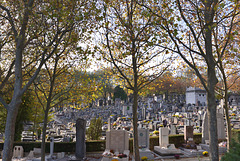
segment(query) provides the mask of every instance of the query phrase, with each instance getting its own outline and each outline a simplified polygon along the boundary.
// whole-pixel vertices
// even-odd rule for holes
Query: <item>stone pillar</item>
[[[144,120],[146,119],[146,108],[145,107],[142,108],[142,118]],[[143,105],[144,106],[144,105]]]
[[[111,129],[111,118],[108,118],[108,131],[112,130]]]
[[[76,148],[75,155],[77,159],[83,160],[85,159],[86,149],[85,139],[86,129],[86,120],[85,120],[81,118],[79,118],[78,120],[77,118],[76,125]]]
[[[50,137],[50,156],[52,156],[54,151],[54,137]]]

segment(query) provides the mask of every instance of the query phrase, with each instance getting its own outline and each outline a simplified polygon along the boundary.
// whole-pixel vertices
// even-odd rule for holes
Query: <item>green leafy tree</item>
[[[21,135],[24,127],[24,122],[28,121],[32,121],[33,115],[32,111],[33,111],[35,105],[34,102],[35,102],[33,93],[28,90],[23,96],[22,100],[23,100],[19,108],[15,129],[14,141],[21,141]]]
[[[96,118],[91,119],[89,128],[87,129],[86,134],[88,139],[91,140],[99,140],[102,135],[102,128],[103,122],[101,117],[98,118],[94,117]]]
[[[230,147],[229,151],[224,154],[224,156],[222,156],[221,161],[233,161],[240,160],[240,135],[238,135],[238,142],[233,139],[232,140],[231,144],[230,142]]]
[[[127,97],[127,95],[125,91],[124,92],[123,88],[119,87],[121,86],[119,85],[115,87],[114,90],[114,95],[113,100],[115,101],[116,98],[120,98],[122,100],[126,101]]]
[[[104,105],[106,105],[107,97],[110,96],[108,97],[112,98],[113,88],[112,80],[113,75],[110,69],[111,68],[104,68],[95,72],[97,84],[98,84],[98,88],[100,93],[101,93],[101,97],[105,98],[104,99]]]

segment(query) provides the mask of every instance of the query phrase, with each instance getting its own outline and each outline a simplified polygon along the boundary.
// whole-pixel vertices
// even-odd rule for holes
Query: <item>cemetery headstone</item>
[[[101,161],[110,161],[115,159],[114,156],[123,155],[124,155],[124,157],[116,160],[124,161],[128,161],[130,151],[129,150],[129,135],[128,131],[124,130],[112,130],[106,132],[106,148],[103,154],[102,154],[103,156]]]
[[[159,129],[159,146],[154,146],[154,152],[155,152],[160,155],[173,155],[177,154],[180,155],[182,154],[180,149],[176,149],[174,144],[169,144],[169,140],[168,136],[169,132],[169,129],[165,127]]]
[[[86,120],[85,120],[81,118],[79,118],[78,120],[77,118],[76,125],[76,148],[75,155],[77,159],[84,160],[86,152],[85,136],[86,132]]]
[[[143,148],[149,148],[149,130],[147,129],[138,129],[138,136],[139,134],[138,138],[139,146]]]
[[[50,156],[52,156],[54,151],[54,137],[51,137],[50,140]]]
[[[22,146],[15,146],[14,149],[13,154],[13,158],[19,158],[19,159],[23,157],[23,155],[24,151]]]
[[[174,125],[172,124],[170,128],[170,134],[175,135],[176,135],[176,130],[177,132],[176,128],[176,125]]]
[[[225,130],[224,119],[224,115],[221,113],[217,113],[217,123],[218,135],[218,139],[225,139],[226,137]]]
[[[189,138],[193,138],[193,126],[184,126],[184,139],[186,144],[189,140]]]
[[[128,132],[124,130],[110,130],[112,131],[107,131],[106,134],[106,149],[111,150],[117,151],[121,153],[125,150],[128,150],[129,148],[129,139],[128,141],[129,137]]]
[[[166,149],[169,143],[169,137],[168,139],[169,129],[167,128],[160,128],[159,131],[159,146],[161,147],[165,147]]]
[[[217,123],[218,135],[218,139],[225,139],[226,135],[225,132],[225,128],[223,114],[219,113],[217,113]],[[206,140],[209,140],[209,130],[210,130],[208,126],[208,121],[207,112],[205,112],[203,120],[202,138],[202,143],[205,143]]]
[[[139,148],[140,146],[139,150],[140,158],[144,156],[145,156],[149,159],[154,159],[154,155],[152,153],[149,149],[149,129],[138,129],[138,136]]]

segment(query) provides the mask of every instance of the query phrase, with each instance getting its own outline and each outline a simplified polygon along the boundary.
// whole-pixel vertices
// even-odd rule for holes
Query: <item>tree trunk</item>
[[[210,42],[208,41],[211,41],[211,32],[209,29],[206,33],[206,50],[208,61],[208,68],[207,75],[208,73],[207,86],[208,90],[207,94],[208,114],[208,126],[210,130],[209,129],[210,148],[210,159],[213,161],[219,161],[218,144],[218,135],[217,126],[216,107],[215,88],[218,81],[216,76],[214,59],[212,53],[212,46]]]
[[[210,160],[213,161],[219,161],[218,144],[217,122],[216,111],[216,106],[215,89],[216,85],[218,82],[216,75],[215,69],[216,65],[213,55],[212,46],[212,31],[214,27],[213,23],[214,11],[215,13],[214,5],[215,5],[213,1],[207,0],[206,0],[205,5],[205,9],[204,13],[205,25],[206,23],[204,30],[205,30],[204,35],[205,33],[205,47],[206,55],[205,59],[207,64],[207,89],[208,117],[208,126],[210,130],[209,130],[210,150]]]
[[[14,140],[15,128],[15,124],[18,112],[19,107],[21,103],[20,104],[21,100],[19,98],[19,101],[14,101],[18,103],[15,103],[9,104],[9,109],[7,113],[7,116],[5,130],[5,136],[8,136],[6,137],[5,138],[4,145],[3,150],[4,148],[3,155],[2,161],[11,161],[12,159],[12,152]]]
[[[41,161],[45,161],[45,152],[46,146],[45,148],[46,133],[47,123],[48,115],[48,111],[46,108],[44,115],[44,124],[42,130],[42,135],[41,150]]]
[[[140,161],[139,151],[138,136],[138,124],[137,126],[138,118],[137,113],[138,105],[138,101],[137,103],[138,97],[138,91],[134,89],[133,97],[134,97],[133,107],[132,111],[133,109],[133,152],[135,160],[136,161]]]
[[[232,138],[231,135],[232,137],[231,130],[231,126],[230,122],[229,113],[228,108],[229,110],[228,105],[228,99],[226,87],[225,86],[224,97],[224,105],[225,113],[226,121],[227,135],[227,148],[229,151],[231,139]]]
[[[216,109],[215,92],[214,88],[213,88],[209,90],[208,96],[207,101],[208,99],[208,121],[209,119],[208,126],[210,130],[209,129],[210,147],[210,157],[212,161],[219,161],[218,148],[218,141],[217,126]]]
[[[50,88],[47,100],[46,108],[44,112],[45,116],[44,114],[44,122],[43,131],[41,147],[41,161],[45,161],[45,145],[46,131],[48,120],[48,114],[51,107],[52,98],[53,90],[55,82],[56,76],[57,66],[59,58],[58,55],[55,60],[55,63],[52,78],[50,74],[49,73],[50,81]]]

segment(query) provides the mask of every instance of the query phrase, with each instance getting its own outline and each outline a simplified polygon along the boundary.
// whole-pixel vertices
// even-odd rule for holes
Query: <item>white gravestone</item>
[[[169,139],[168,135],[169,133],[169,129],[165,127],[164,128],[160,128],[159,131],[159,146],[154,146],[154,152],[160,155],[166,156],[167,155],[176,155],[174,154],[182,155],[182,153],[180,149],[176,149],[174,144],[169,144]]]
[[[167,128],[160,128],[159,131],[159,146],[161,147],[165,147],[166,149],[169,143],[169,137],[168,139],[169,129]]]

